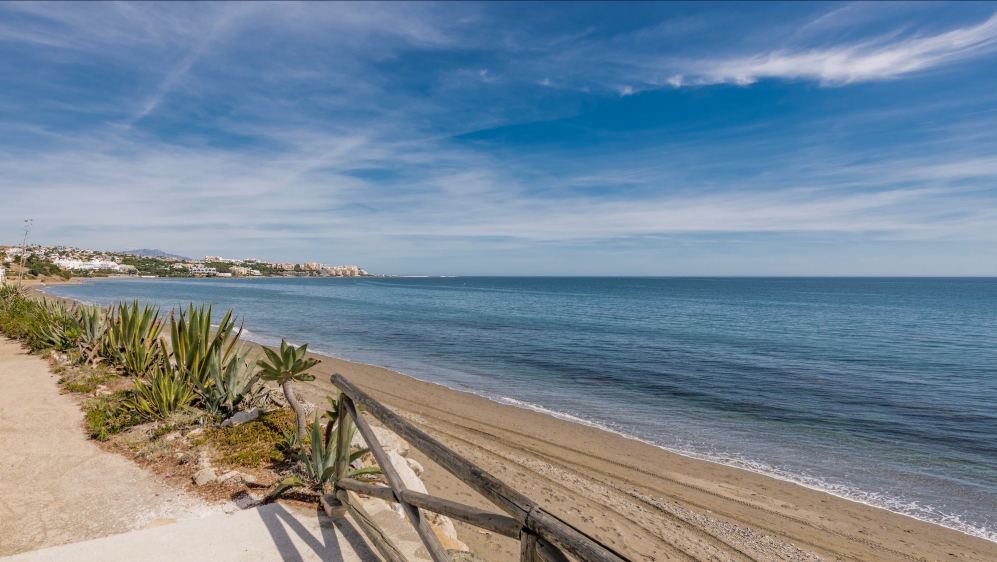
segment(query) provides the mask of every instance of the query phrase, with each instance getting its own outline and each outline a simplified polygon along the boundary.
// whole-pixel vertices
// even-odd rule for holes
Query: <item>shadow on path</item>
[[[313,535],[309,530],[280,504],[274,503],[257,508],[260,516],[271,536],[274,543],[284,562],[306,562],[288,531],[292,532],[313,551],[318,558],[325,562],[340,562],[344,560],[336,530],[340,532],[361,561],[374,561],[379,560],[347,518],[327,518],[319,507],[316,516],[320,519],[321,540]]]

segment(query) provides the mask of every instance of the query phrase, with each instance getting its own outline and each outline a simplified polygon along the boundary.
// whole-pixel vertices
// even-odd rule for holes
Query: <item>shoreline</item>
[[[326,358],[362,366],[384,370],[420,383],[438,386],[442,392],[456,392],[485,399],[499,405],[533,412],[566,422],[613,434],[627,440],[657,448],[671,454],[736,470],[741,470],[836,497],[840,499],[888,512],[895,515],[938,526],[970,537],[982,539],[997,544],[997,533],[991,533],[993,538],[941,523],[849,496],[821,486],[800,481],[791,476],[783,476],[777,473],[754,467],[748,462],[730,463],[693,451],[675,449],[605,425],[599,422],[585,419],[572,414],[550,409],[538,404],[534,404],[505,396],[492,396],[485,392],[477,392],[452,387],[444,383],[427,380],[376,364],[342,358],[323,351],[310,351],[307,355],[322,358]],[[257,347],[273,345],[254,341],[246,337],[242,338]]]
[[[833,558],[894,559],[944,556],[960,550],[967,560],[997,559],[997,543],[982,537],[774,475],[673,450],[574,416],[523,403],[513,404],[485,395],[425,380],[379,366],[340,359],[326,352],[313,352],[322,362],[315,370],[317,381],[301,385],[309,401],[320,404],[331,390],[327,377],[336,371],[504,481],[509,464],[524,471],[522,483],[507,482],[543,504],[549,503],[531,491],[550,487],[550,479],[531,465],[539,448],[559,447],[558,457],[569,457],[562,478],[579,477],[591,485],[594,471],[597,484],[621,484],[641,491],[636,495],[617,490],[613,508],[592,504],[586,494],[574,494],[573,503],[554,493],[550,507],[571,522],[594,532],[618,527],[620,517],[639,519],[642,511],[649,510],[671,515],[668,506],[695,507],[680,524],[694,527],[688,532],[654,541],[656,528],[668,524],[663,520],[630,529],[665,550],[637,548],[634,554],[650,557],[669,553],[665,543],[684,545],[692,534],[707,538],[723,533],[725,523],[741,533],[756,531],[746,542],[757,545],[770,538],[784,545],[804,545],[807,550]],[[442,497],[466,502],[470,499],[439,470],[426,463],[426,485]],[[583,511],[572,507],[579,502],[588,503],[586,510],[601,510],[605,525],[592,529],[591,522],[578,517]],[[687,544],[674,554],[718,554],[701,544]],[[640,458],[643,466],[629,467],[606,457]],[[753,549],[737,541],[735,550],[746,554]],[[731,545],[722,541],[713,547],[722,552]],[[506,458],[496,464],[496,452]],[[614,537],[601,537],[616,545]],[[255,348],[262,344],[246,339]]]

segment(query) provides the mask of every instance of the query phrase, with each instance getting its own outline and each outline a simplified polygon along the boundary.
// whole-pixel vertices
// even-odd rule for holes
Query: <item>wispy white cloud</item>
[[[757,122],[717,124],[700,135],[673,128],[654,137],[644,151],[614,145],[632,132],[580,127],[573,146],[610,141],[581,152],[552,150],[543,140],[520,150],[500,141],[465,141],[464,133],[527,122],[552,123],[597,96],[600,104],[639,104],[641,100],[618,100],[644,89],[721,82],[747,83],[769,77],[837,84],[898,76],[993,52],[995,21],[931,36],[893,37],[817,49],[787,48],[735,59],[650,57],[618,37],[606,41],[597,26],[554,38],[489,34],[487,18],[470,5],[459,18],[427,5],[258,4],[179,9],[167,4],[118,4],[58,11],[42,5],[15,6],[37,20],[15,29],[0,27],[0,39],[38,48],[32,53],[69,65],[103,63],[129,71],[120,93],[104,98],[66,96],[43,101],[61,112],[122,105],[121,115],[72,128],[20,119],[16,110],[5,113],[4,132],[18,143],[0,143],[4,224],[28,215],[39,219],[37,233],[59,242],[86,232],[87,243],[101,246],[146,245],[188,254],[253,248],[260,258],[339,259],[328,252],[429,255],[460,243],[483,250],[593,244],[658,236],[775,234],[802,238],[832,234],[871,240],[995,242],[997,171],[985,150],[994,133],[936,132],[911,156],[909,142],[866,148],[838,139],[815,141],[800,138],[870,122],[861,110],[792,131],[789,138],[766,134]],[[688,38],[710,27],[701,18],[678,25],[657,25],[654,31]],[[906,116],[874,109],[884,128],[920,115],[916,107]],[[624,39],[646,41],[651,32]]]
[[[874,80],[890,79],[957,61],[992,53],[997,49],[997,13],[983,23],[927,37],[918,36],[902,39],[891,36],[849,45],[842,45],[813,49],[781,49],[758,55],[721,60],[708,60],[692,63],[690,71],[698,77],[685,82],[694,84],[732,82],[739,84],[749,84],[765,78],[804,79],[816,80],[825,85],[839,85]]]

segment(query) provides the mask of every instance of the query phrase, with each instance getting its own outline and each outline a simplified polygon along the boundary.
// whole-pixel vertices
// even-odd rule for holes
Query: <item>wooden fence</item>
[[[581,562],[629,562],[628,558],[545,510],[538,504],[456,453],[403,419],[337,373],[331,377],[332,384],[341,391],[335,474],[335,497],[349,512],[387,562],[406,562],[405,558],[350,493],[358,493],[400,504],[435,562],[450,562],[450,558],[427,521],[420,514],[420,509],[440,514],[520,541],[521,562],[568,562],[565,551]],[[358,404],[386,427],[490,501],[507,515],[485,511],[469,506],[407,489],[368,423],[357,411]],[[353,420],[368,446],[390,487],[382,486],[345,478],[350,455],[349,420]]]

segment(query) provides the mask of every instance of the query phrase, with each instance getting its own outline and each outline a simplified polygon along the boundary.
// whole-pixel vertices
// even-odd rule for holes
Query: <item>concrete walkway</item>
[[[289,511],[279,503],[230,514],[186,521],[89,541],[30,552],[1,559],[5,562],[94,562],[117,561],[166,562],[189,561],[234,562],[278,561],[289,562],[376,562],[378,558],[348,519],[327,517]]]

